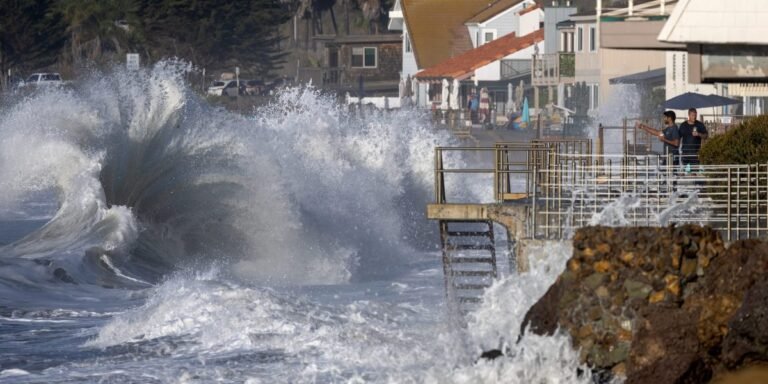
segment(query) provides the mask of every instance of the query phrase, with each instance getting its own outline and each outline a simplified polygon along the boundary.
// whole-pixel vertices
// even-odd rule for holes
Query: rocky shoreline
[[[574,346],[580,350],[581,360],[605,377],[626,377],[626,383],[699,383],[708,382],[730,372],[768,364],[768,243],[757,240],[738,241],[727,247],[717,231],[707,227],[686,225],[666,228],[649,227],[631,228],[589,227],[578,230],[573,239],[573,254],[565,270],[547,292],[529,311],[522,327],[537,334],[552,334],[559,329],[571,335]]]

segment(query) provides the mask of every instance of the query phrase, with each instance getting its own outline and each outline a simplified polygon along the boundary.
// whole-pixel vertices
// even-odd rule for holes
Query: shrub
[[[751,164],[768,162],[768,115],[762,115],[747,120],[738,126],[721,135],[715,136],[707,140],[700,150],[699,157],[702,163],[707,164]]]

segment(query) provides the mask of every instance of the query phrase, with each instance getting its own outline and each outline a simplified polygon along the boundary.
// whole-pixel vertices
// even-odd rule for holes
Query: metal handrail
[[[751,237],[764,237],[768,235],[768,164],[750,164],[694,165],[689,168],[674,164],[673,156],[647,155],[604,155],[591,153],[591,141],[581,144],[585,150],[564,141],[553,140],[548,142],[511,143],[498,143],[493,147],[439,147],[435,149],[435,202],[442,204],[446,203],[445,174],[494,174],[494,200],[499,204],[523,193],[513,193],[512,178],[517,175],[525,182],[524,201],[529,206],[532,224],[529,237],[559,239],[565,237],[569,229],[589,224],[595,215],[609,207],[611,203],[621,199],[631,199],[634,204],[623,208],[622,219],[626,225],[653,225],[691,222],[710,225],[721,231],[727,241]],[[445,168],[443,154],[450,151],[477,151],[493,154],[493,166],[486,168]],[[698,202],[692,207],[694,195]],[[569,152],[562,152],[562,148],[569,148]]]

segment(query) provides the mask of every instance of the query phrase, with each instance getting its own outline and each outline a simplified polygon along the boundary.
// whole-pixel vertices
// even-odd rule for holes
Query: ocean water
[[[48,89],[4,104],[0,118],[0,383],[561,383],[592,382],[567,336],[520,336],[522,317],[560,273],[571,251],[564,242],[540,251],[549,256],[528,274],[506,276],[486,292],[482,306],[468,316],[466,327],[457,326],[446,311],[436,223],[425,219],[425,205],[432,200],[433,146],[454,144],[447,133],[432,127],[424,114],[410,110],[356,117],[313,88],[282,89],[270,104],[245,115],[229,113],[198,98],[185,83],[183,63],[164,62],[136,74],[118,70],[90,75],[74,89]],[[450,186],[468,199],[489,199],[491,184],[457,180]],[[496,348],[506,349],[508,355],[492,361],[478,360],[482,351]],[[461,164],[472,160],[452,156],[446,164]]]

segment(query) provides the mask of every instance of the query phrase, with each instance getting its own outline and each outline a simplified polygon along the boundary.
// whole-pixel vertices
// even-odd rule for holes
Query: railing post
[[[531,219],[532,224],[531,237],[536,239],[537,219],[537,193],[538,171],[538,165],[534,163],[533,172],[532,197],[531,202],[532,200],[532,208],[531,206],[532,214],[532,221]]]
[[[727,174],[727,241],[731,241],[732,236],[731,235],[731,226],[732,228],[731,219],[732,221],[731,212],[731,194],[732,170],[729,166]]]
[[[494,180],[494,195],[497,202],[501,202],[503,200],[501,188],[499,188],[500,178],[500,158],[499,153],[500,149],[498,145],[494,149],[494,174],[493,178]]]

